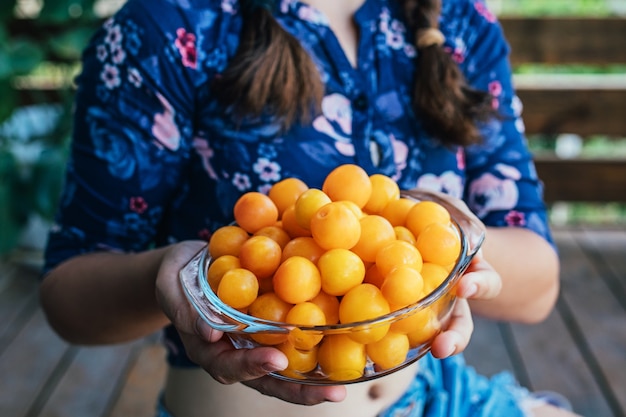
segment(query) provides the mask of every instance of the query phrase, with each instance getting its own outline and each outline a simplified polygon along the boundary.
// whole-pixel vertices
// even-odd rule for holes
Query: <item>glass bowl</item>
[[[415,303],[374,319],[360,322],[320,326],[302,326],[260,319],[244,313],[223,303],[208,284],[206,273],[212,260],[206,247],[195,256],[179,273],[182,286],[189,301],[203,319],[213,328],[225,332],[236,348],[251,348],[269,345],[261,342],[272,340],[270,345],[277,346],[278,342],[294,338],[316,338],[322,341],[313,348],[286,353],[289,359],[302,363],[310,363],[306,367],[271,373],[275,378],[304,384],[331,385],[355,383],[373,379],[392,373],[413,363],[429,351],[434,337],[447,325],[456,300],[455,285],[464,272],[482,244],[485,236],[484,226],[461,201],[441,193],[417,189],[402,192],[402,196],[418,201],[427,200],[438,202],[448,210],[460,237],[461,249],[457,259],[447,277],[433,290]],[[353,369],[347,364],[343,370],[335,370],[342,367],[342,352],[355,352],[347,346],[352,344],[344,339],[361,341],[360,335],[380,329],[405,328],[410,325],[409,333],[410,348],[402,360],[391,365],[381,366],[365,353],[367,349],[358,349],[356,363],[362,363],[363,369]],[[329,366],[317,362],[316,355],[322,360],[321,346],[329,340],[324,357],[325,364],[331,358],[336,365],[328,373]],[[333,346],[338,349],[329,355],[328,350]],[[353,357],[345,359],[345,363],[354,363]],[[344,341],[330,343],[331,339]]]

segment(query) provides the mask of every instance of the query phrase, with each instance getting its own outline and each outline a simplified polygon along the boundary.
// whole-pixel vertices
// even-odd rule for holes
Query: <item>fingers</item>
[[[326,402],[339,402],[346,398],[346,390],[345,386],[317,386],[292,383],[279,380],[269,376],[245,382],[244,384],[266,395],[272,396],[288,402],[304,405],[314,405]]]
[[[208,342],[194,334],[186,334],[180,333],[189,359],[196,363],[203,368],[215,379],[221,383],[228,384],[256,379],[265,376],[270,372],[286,369],[288,361],[285,355],[277,349],[269,347],[264,347],[252,349],[235,349],[227,338],[223,337],[216,341]]]
[[[188,301],[181,287],[178,277],[179,270],[207,243],[203,242],[184,242],[170,247],[163,256],[157,279],[156,296],[161,308],[178,331],[189,359],[203,368],[217,381],[224,384],[244,383],[264,394],[297,404],[313,405],[329,401],[342,401],[345,397],[346,391],[344,386],[316,386],[290,383],[267,375],[271,372],[282,370],[287,367],[288,361],[285,355],[277,349],[269,347],[249,349],[235,349],[223,332],[213,329],[202,319]]]
[[[469,305],[466,299],[458,298],[452,311],[448,328],[434,339],[431,349],[433,356],[440,358],[444,358],[461,352],[466,348],[469,343],[474,326]]]
[[[160,307],[169,320],[181,331],[185,333],[193,333],[198,331],[197,322],[198,314],[189,303],[183,292],[178,278],[180,270],[206,243],[201,241],[190,241],[177,244],[170,247],[163,256],[156,280],[155,296]]]
[[[263,394],[296,404],[311,405],[327,402],[333,402],[342,401],[347,394],[344,386],[315,386],[291,383],[269,376],[268,373],[285,369],[288,363],[287,358],[279,350],[269,347],[264,347],[252,349],[235,349],[229,341],[225,338],[212,342],[207,342],[197,336],[189,335],[181,335],[189,357],[192,361],[198,364],[217,381],[223,384],[232,384],[241,382]]]
[[[472,262],[456,287],[457,295],[462,298],[487,300],[495,298],[500,292],[502,288],[502,280],[500,276],[488,262],[481,257],[477,257]]]

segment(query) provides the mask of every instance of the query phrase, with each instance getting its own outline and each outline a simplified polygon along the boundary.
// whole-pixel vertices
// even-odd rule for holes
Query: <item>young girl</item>
[[[265,0],[131,0],[103,26],[86,49],[78,89],[72,152],[56,226],[51,230],[41,291],[42,303],[53,328],[71,343],[100,344],[131,340],[164,328],[170,368],[158,411],[160,416],[385,416],[571,416],[516,385],[507,373],[487,380],[465,365],[461,353],[473,332],[470,312],[497,319],[531,322],[542,320],[553,307],[558,289],[558,259],[552,245],[538,179],[524,139],[519,104],[511,84],[507,46],[497,23],[480,0]],[[442,191],[466,202],[488,227],[483,252],[458,284],[459,299],[450,326],[436,338],[431,353],[407,369],[370,382],[341,386],[310,386],[283,382],[266,374],[286,367],[286,358],[274,348],[235,350],[220,333],[208,327],[191,308],[180,289],[177,272],[205,244],[212,231],[232,221],[232,205],[244,191],[265,191],[281,178],[296,177],[317,188],[328,172],[342,163],[357,163],[369,172],[392,176],[404,190],[419,187]]]

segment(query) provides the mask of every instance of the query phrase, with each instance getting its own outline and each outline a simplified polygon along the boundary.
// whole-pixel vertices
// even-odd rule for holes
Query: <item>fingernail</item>
[[[454,354],[454,353],[456,349],[456,344],[455,346],[454,344],[449,346],[449,350],[448,348],[447,351],[445,355],[446,358],[449,357]]]
[[[203,337],[207,340],[211,340],[212,335],[214,330],[210,325],[200,318],[198,318],[196,322],[196,330],[199,335]]]
[[[473,296],[478,292],[478,288],[477,284],[473,283],[467,287],[467,290],[465,291],[464,298],[469,298]]]
[[[265,362],[267,363],[262,364],[262,369],[267,372],[272,372],[284,370],[284,367],[282,367],[274,363],[269,362]]]

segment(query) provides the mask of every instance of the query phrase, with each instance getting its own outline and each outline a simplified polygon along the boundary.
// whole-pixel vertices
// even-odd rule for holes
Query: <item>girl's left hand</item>
[[[433,342],[431,352],[436,358],[444,358],[462,352],[469,343],[474,327],[468,300],[489,300],[495,298],[499,293],[502,287],[502,278],[495,270],[482,256],[482,252],[480,250],[473,259],[465,273],[458,282],[456,289],[458,298],[451,314],[451,318],[447,329],[438,335]]]

